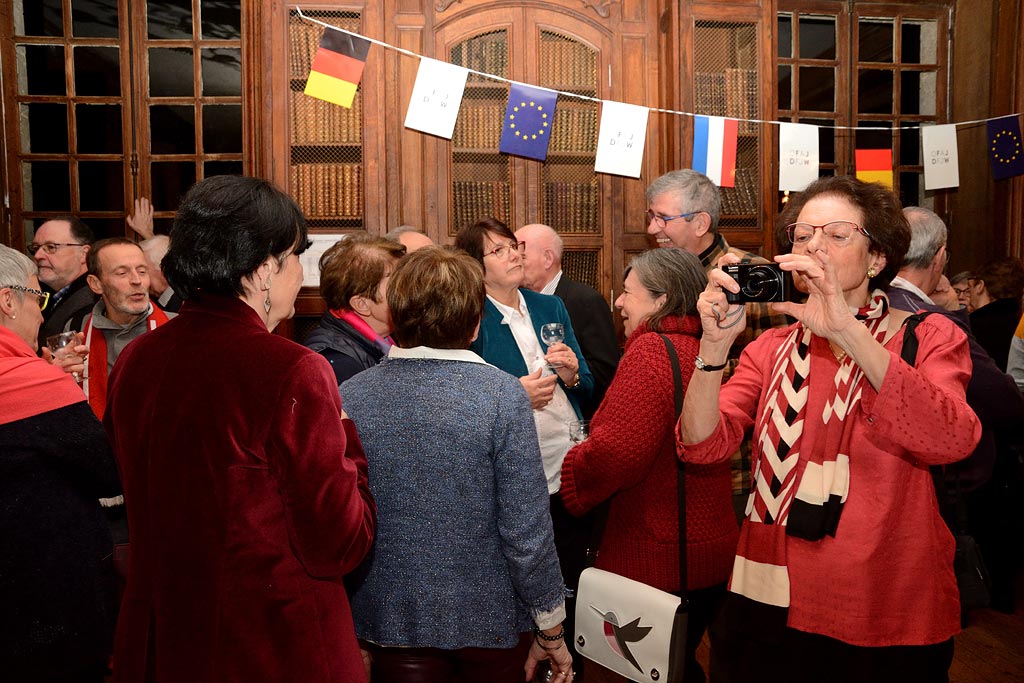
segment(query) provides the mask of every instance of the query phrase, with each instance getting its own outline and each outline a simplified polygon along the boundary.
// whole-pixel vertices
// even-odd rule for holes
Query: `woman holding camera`
[[[706,371],[693,372],[679,425],[680,453],[690,463],[711,463],[727,459],[753,425],[753,488],[744,519],[728,594],[715,633],[710,676],[719,681],[946,681],[960,618],[953,564],[954,542],[939,514],[929,468],[966,458],[980,437],[980,423],[963,398],[971,366],[966,336],[944,316],[927,316],[916,329],[917,351],[914,367],[901,360],[907,313],[890,309],[882,289],[898,271],[909,243],[909,228],[892,191],[843,176],[818,180],[788,204],[780,222],[793,252],[774,257],[783,270],[793,274],[795,287],[808,295],[805,303],[774,303],[774,310],[795,317],[796,325],[767,332],[746,348],[734,374],[723,387],[718,369],[743,325],[742,312],[726,301],[725,291],[738,292],[737,282],[716,268],[697,304],[703,331],[698,353]],[[735,262],[727,255],[719,265]]]

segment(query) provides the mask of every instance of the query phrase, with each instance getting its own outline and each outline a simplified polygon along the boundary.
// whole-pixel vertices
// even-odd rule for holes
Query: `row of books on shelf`
[[[728,68],[722,73],[697,72],[694,76],[694,98],[695,108],[698,113],[716,116],[725,116],[743,119],[760,119],[758,96],[759,90],[758,73],[755,69]],[[756,124],[740,120],[738,132],[744,134],[757,132]]]
[[[464,100],[460,109],[458,117],[458,123],[455,128],[452,143],[454,148],[491,149],[496,151],[499,146],[503,123],[505,103],[482,103],[468,102]]]
[[[452,63],[458,64],[475,71],[502,77],[506,77],[509,71],[508,60],[508,45],[507,34],[503,31],[492,34],[476,37],[455,47],[452,53]],[[495,83],[490,79],[470,73],[469,81],[474,82]]]
[[[596,104],[556,107],[555,121],[552,127],[549,151],[576,151],[596,153],[598,132],[598,114]]]
[[[757,187],[757,170],[752,168],[742,168],[735,171],[735,187],[721,189],[721,214],[726,215],[752,215],[757,214],[759,205]]]
[[[539,56],[539,72],[543,83],[565,88],[595,90],[597,83],[597,70],[596,53],[585,46],[565,39],[542,39],[540,43]]]
[[[290,91],[291,105],[291,145],[328,144],[360,144],[362,140],[362,132],[361,97],[357,95],[350,110],[306,95],[300,91]]]
[[[452,228],[456,231],[483,218],[492,216],[502,220],[508,220],[510,199],[509,184],[506,182],[452,181]]]
[[[596,181],[591,183],[548,182],[543,185],[543,208],[545,221],[561,233],[599,232],[599,212],[598,189]]]
[[[292,195],[307,217],[350,217],[363,215],[363,195],[362,166],[358,164],[325,164],[296,164],[291,167],[291,177]]]

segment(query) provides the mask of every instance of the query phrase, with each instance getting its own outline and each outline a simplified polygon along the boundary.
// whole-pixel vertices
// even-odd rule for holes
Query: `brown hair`
[[[850,176],[831,176],[820,178],[790,200],[780,216],[776,231],[776,241],[781,251],[791,251],[791,245],[786,234],[786,226],[796,221],[801,210],[810,200],[820,196],[832,196],[847,200],[861,211],[864,223],[861,227],[869,233],[870,251],[883,254],[886,258],[886,266],[868,282],[871,289],[887,287],[900,269],[910,244],[910,226],[893,191],[878,183],[866,183]]]
[[[493,217],[487,217],[461,229],[455,239],[455,247],[464,251],[483,265],[483,249],[487,233],[493,233],[503,237],[507,237],[512,243],[518,241],[515,235],[506,224]]]
[[[974,271],[971,275],[971,279],[983,281],[988,294],[993,300],[1007,298],[1020,299],[1024,288],[1024,265],[1017,257],[1007,256],[990,261]]]
[[[421,346],[444,349],[464,349],[469,347],[483,313],[485,298],[483,270],[480,264],[464,252],[445,247],[432,246],[420,249],[402,259],[392,272],[386,295],[393,327],[392,338],[402,348]]]
[[[135,242],[129,239],[122,237],[113,237],[100,240],[94,243],[91,248],[87,253],[86,258],[87,272],[97,277],[101,276],[100,254],[105,248],[115,245],[128,245],[137,247],[142,251],[141,247]]]
[[[339,241],[322,254],[319,263],[321,274],[320,286],[321,294],[331,310],[351,310],[350,299],[356,296],[363,296],[378,302],[379,285],[397,260],[406,254],[406,246],[382,238],[364,234],[353,234]]]

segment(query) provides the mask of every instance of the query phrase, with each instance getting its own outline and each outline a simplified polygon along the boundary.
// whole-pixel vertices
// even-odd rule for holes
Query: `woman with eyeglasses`
[[[547,484],[556,544],[564,578],[569,589],[574,589],[579,574],[584,567],[589,524],[570,516],[558,496],[563,458],[571,446],[569,423],[582,419],[580,402],[593,391],[593,377],[582,354],[564,304],[558,297],[533,292],[523,287],[523,252],[525,246],[504,223],[494,218],[486,218],[461,229],[454,244],[482,264],[487,297],[479,333],[471,349],[489,363],[517,377],[531,402]],[[549,323],[560,323],[564,331],[564,340],[545,347],[540,328]],[[572,633],[572,607],[570,603],[567,626]]]
[[[40,290],[36,265],[27,256],[0,244],[0,511],[0,534],[5,548],[0,554],[0,670],[11,681],[102,681],[111,650],[116,612],[116,588],[111,558],[113,550],[112,536],[98,499],[121,495],[115,461],[102,428],[75,382],[64,372],[36,355],[37,336],[48,295]]]
[[[744,323],[730,324],[738,306],[727,301],[725,291],[738,292],[738,284],[718,267],[697,304],[703,331],[698,353],[706,371],[694,371],[685,396],[678,437],[681,456],[690,463],[714,463],[728,458],[749,428],[753,428],[753,488],[746,510],[728,593],[717,624],[710,665],[712,681],[836,681],[946,681],[960,622],[957,585],[953,570],[954,540],[939,514],[930,467],[954,462],[969,455],[980,438],[980,423],[964,401],[971,365],[966,335],[944,315],[928,315],[915,329],[918,346],[913,367],[902,359],[907,313],[891,309],[883,290],[898,270],[909,244],[909,228],[895,196],[888,188],[847,177],[821,178],[789,202],[782,216],[780,232],[792,249],[774,259],[807,297],[806,303],[776,303],[773,308],[799,321],[790,327],[767,332],[746,348],[734,374],[723,386],[719,367]]]
[[[291,316],[304,274],[299,256],[308,246],[306,220],[293,200],[263,179],[223,175],[204,179],[188,190],[177,211],[170,248],[162,263],[163,272],[184,303],[178,316],[126,346],[112,372],[105,422],[122,473],[131,539],[128,576],[115,639],[114,683],[156,680],[218,683],[366,681],[363,660],[357,643],[343,577],[363,560],[372,542],[376,511],[367,483],[366,461],[355,428],[343,411],[333,371],[324,357],[272,331]]]

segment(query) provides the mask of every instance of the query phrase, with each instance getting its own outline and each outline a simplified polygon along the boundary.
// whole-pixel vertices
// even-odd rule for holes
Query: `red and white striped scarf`
[[[860,399],[865,379],[861,368],[847,355],[831,366],[832,355],[813,361],[818,373],[834,371],[833,387],[817,406],[810,399],[809,377],[812,365],[811,344],[828,342],[814,339],[810,329],[798,323],[777,350],[768,390],[756,422],[752,488],[729,589],[763,603],[785,607],[789,606],[789,585],[785,547],[787,534],[815,542],[835,533],[849,489],[850,432],[843,423]],[[889,303],[883,291],[875,290],[868,304],[855,314],[881,344],[888,331]]]

